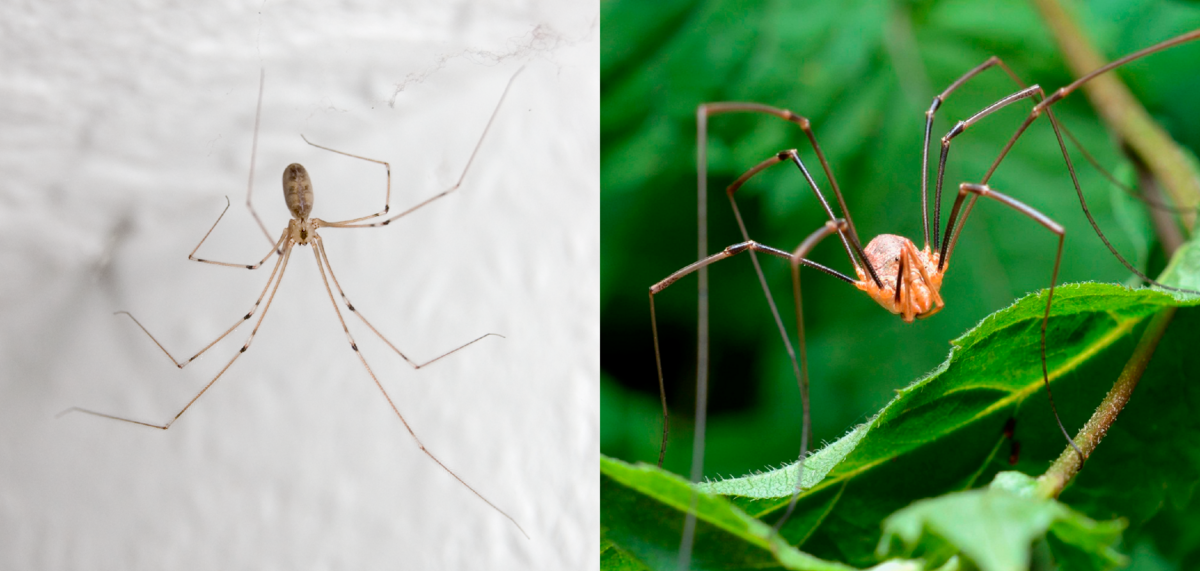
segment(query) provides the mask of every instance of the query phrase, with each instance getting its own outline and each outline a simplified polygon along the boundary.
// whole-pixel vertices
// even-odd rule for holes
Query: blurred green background
[[[924,113],[935,94],[993,54],[999,56],[1027,83],[1037,83],[1049,91],[1073,80],[1037,10],[1025,2],[719,2],[613,0],[602,2],[602,453],[632,461],[656,461],[661,425],[647,295],[648,287],[696,259],[695,109],[702,102],[751,101],[786,108],[809,118],[844,193],[864,244],[881,232],[907,235],[921,246],[920,157]],[[1042,227],[997,203],[980,201],[964,231],[942,290],[947,308],[931,319],[906,325],[851,286],[809,270],[804,276],[815,448],[840,436],[878,410],[899,390],[944,360],[950,340],[1017,297],[1048,286],[1056,239]],[[705,476],[738,475],[795,461],[800,439],[800,398],[750,261],[744,254],[711,266],[712,379]],[[991,187],[1016,197],[1066,226],[1067,235],[1060,282],[1126,281],[1129,275],[1096,237],[1082,213],[1052,132],[1043,118],[1026,133],[991,181]],[[780,150],[797,147],[824,191],[829,187],[800,129],[766,115],[721,115],[709,120],[709,253],[741,241],[723,189],[746,169]],[[668,397],[674,420],[666,469],[688,474],[695,375],[696,279],[689,276],[656,297]],[[1119,75],[1166,130],[1194,153],[1200,146],[1200,45],[1185,45],[1122,68]],[[1196,3],[1104,1],[1066,6],[1108,60],[1200,26],[1200,7]],[[796,168],[780,166],[755,179],[738,196],[753,239],[790,251],[825,219]],[[1092,212],[1120,252],[1153,275],[1163,263],[1144,209],[1107,181],[1071,148]],[[954,141],[945,178],[949,197],[961,181],[977,181],[1031,107],[1022,102],[990,117]],[[1108,170],[1131,180],[1132,167],[1080,93],[1055,106],[1056,114]],[[1001,71],[991,69],[956,92],[939,111],[933,138],[944,135],[955,123],[1018,88]],[[782,260],[760,257],[792,334],[789,268]],[[836,240],[827,240],[809,257],[852,275],[853,269]]]

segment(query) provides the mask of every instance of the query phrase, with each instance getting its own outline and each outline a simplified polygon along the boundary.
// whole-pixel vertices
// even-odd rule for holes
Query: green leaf
[[[817,555],[863,565],[871,562],[878,521],[913,500],[971,487],[999,469],[1010,454],[1011,440],[1004,434],[1008,419],[1016,419],[1017,437],[1035,456],[1048,459],[1065,447],[1050,413],[1042,385],[1037,333],[1045,301],[1044,292],[1025,298],[986,319],[956,341],[949,360],[925,378],[900,391],[898,396],[870,421],[811,457],[797,511],[782,530],[785,537]],[[1134,290],[1115,285],[1075,284],[1058,288],[1047,336],[1050,377],[1067,426],[1079,426],[1089,413],[1086,403],[1096,403],[1111,384],[1130,353],[1144,319],[1159,309],[1174,305],[1197,305],[1199,300],[1146,289]],[[705,488],[734,496],[734,503],[756,517],[774,518],[786,505],[796,469],[792,466],[711,484]],[[1162,364],[1171,372],[1170,359],[1183,353],[1176,347]],[[1186,474],[1200,474],[1188,464],[1175,468]],[[1180,327],[1171,331],[1189,337]]]
[[[1052,547],[1065,568],[1105,570],[1124,565],[1128,561],[1112,548],[1126,524],[1120,520],[1098,523],[1054,500],[1037,499],[1020,491],[1032,489],[1032,479],[1022,473],[1002,473],[990,488],[948,494],[940,497],[916,502],[888,517],[884,523],[884,531],[877,550],[879,557],[961,553],[982,571],[1017,571],[1029,568],[1031,544],[1050,533]]]
[[[783,468],[740,478],[699,484],[700,489],[710,493],[751,498],[777,498],[790,497],[795,489],[797,464],[792,464]],[[867,425],[860,425],[843,438],[810,455],[804,464],[805,473],[802,483],[803,488],[811,488],[821,482],[829,472],[847,455],[852,452],[867,431]]]
[[[920,153],[925,115],[933,96],[992,55],[1000,57],[1024,83],[1055,89],[1073,80],[1032,3],[934,2],[794,2],[605,0],[602,4],[601,98],[602,237],[601,258],[602,370],[632,396],[657,406],[658,392],[645,289],[696,259],[696,106],[707,101],[749,101],[783,107],[809,118],[864,241],[884,231],[920,239]],[[895,391],[944,360],[948,341],[1023,294],[1049,285],[1055,237],[1003,205],[981,202],[965,228],[942,292],[948,307],[931,319],[906,325],[842,282],[807,274],[804,293],[813,395],[813,429],[818,441],[833,440],[886,404]],[[711,267],[713,408],[708,426],[707,475],[744,473],[786,460],[799,449],[798,391],[749,260],[734,258]],[[1040,118],[1013,148],[989,184],[1060,222],[1067,230],[1059,281],[1123,282],[1128,274],[1096,237],[1081,210],[1050,126]],[[797,148],[806,161],[816,161],[806,138],[797,128],[778,119],[740,115],[716,116],[709,122],[709,253],[742,240],[722,189],[751,166],[783,149]],[[695,386],[696,279],[689,276],[657,298],[665,380],[675,423],[665,466],[679,474],[688,470],[690,441],[686,432]],[[1178,141],[1200,149],[1200,123],[1193,100],[1200,87],[1196,43],[1157,54],[1118,73]],[[1077,13],[1106,57],[1120,56],[1200,25],[1200,4],[1137,0],[1088,4]],[[753,239],[789,251],[823,222],[823,211],[797,172],[764,173],[760,184],[745,187],[739,203]],[[946,189],[981,178],[1029,109],[1023,102],[990,116],[956,139],[947,164]],[[1144,227],[1125,232],[1110,200],[1112,185],[1072,149],[1079,179],[1097,222],[1119,251],[1135,262],[1162,263],[1156,255],[1138,256]],[[947,100],[935,119],[932,163],[937,161],[936,140],[955,124],[1017,89],[1007,75],[995,68],[976,77]],[[1055,113],[1109,172],[1128,162],[1080,92],[1055,105]],[[657,459],[657,418],[638,422],[603,408],[605,430],[624,433],[603,443],[604,453],[631,461]],[[764,260],[764,269],[786,317],[790,312],[790,281],[786,262]],[[818,248],[812,259],[842,272],[854,271],[835,240]],[[829,188],[818,166],[810,165],[823,189]],[[650,446],[627,446],[643,438]]]
[[[721,496],[698,492],[680,477],[647,465],[634,466],[601,456],[601,527],[605,548],[605,569],[675,569],[684,519],[694,497],[698,524],[691,569],[774,568],[819,571],[848,571],[852,567],[820,560],[804,553],[789,545],[766,524],[747,515]]]
[[[881,524],[888,515],[916,500],[974,487],[1007,466],[1014,438],[1024,443],[1021,463],[1039,473],[1065,446],[1050,413],[1042,382],[1038,335],[1046,300],[1044,291],[1026,297],[992,315],[954,341],[950,358],[933,372],[904,389],[872,419],[809,457],[805,467],[804,488],[795,511],[781,531],[787,542],[822,558],[864,567],[875,562]],[[1078,427],[1115,380],[1149,316],[1166,307],[1200,305],[1200,297],[1104,284],[1070,284],[1057,288],[1047,334],[1049,376],[1067,427]],[[1123,432],[1137,427],[1118,422],[1109,434],[1123,454],[1111,455],[1103,441],[1081,474],[1101,480],[1116,477],[1120,484],[1093,482],[1069,488],[1064,497],[1083,497],[1087,514],[1104,520],[1123,515],[1142,522],[1160,508],[1162,494],[1175,493],[1185,502],[1200,473],[1200,454],[1131,441]],[[702,495],[702,521],[736,538],[697,540],[698,549],[720,549],[722,553],[705,555],[712,561],[745,560],[749,552],[765,557],[769,538],[745,518],[777,519],[788,503],[795,478],[795,464],[775,470],[701,485],[700,489],[730,496],[728,501]],[[1187,404],[1200,401],[1198,384],[1175,382],[1183,371],[1200,371],[1194,347],[1200,312],[1183,310],[1169,330],[1142,383],[1130,407],[1135,415],[1156,414],[1176,421],[1151,433],[1158,439],[1178,438],[1189,451],[1200,436],[1200,419],[1192,419]],[[623,515],[612,511],[608,486],[602,496],[605,526],[622,527],[622,546],[634,543],[632,537],[656,536],[660,568],[674,557],[690,490],[681,479],[669,494],[660,479],[639,489],[671,507],[667,515],[641,504]],[[1070,527],[1056,528],[1051,544],[1055,553],[1074,568],[1106,568],[1116,557],[1093,540],[1105,533],[1120,533],[1102,524],[1090,530],[1078,519]],[[1182,248],[1164,279],[1186,284],[1197,271],[1196,242]],[[1150,475],[1129,459],[1128,445],[1166,453]],[[1006,474],[994,486],[1016,496],[1031,495],[1026,481]],[[925,553],[929,561],[946,562],[954,551]],[[1129,494],[1138,481],[1151,483],[1143,494]],[[1042,529],[1065,517],[1057,512],[1054,518],[1038,520]],[[1129,504],[1129,512],[1093,508]],[[1012,438],[1006,434],[1009,422],[1016,422]],[[1187,389],[1186,396],[1162,388]],[[1027,557],[1020,550],[1011,556],[1022,561]],[[651,519],[634,513],[658,513]]]
[[[601,568],[610,571],[641,571],[649,569],[633,556],[610,541],[602,535],[601,548]]]
[[[1200,247],[1193,241],[1178,250],[1166,267],[1159,279],[1163,283],[1175,287],[1194,290],[1200,290]]]
[[[853,1],[839,3],[607,0],[603,3],[601,300],[604,380],[611,394],[602,408],[605,453],[631,460],[656,458],[660,422],[645,288],[695,260],[695,107],[702,102],[741,100],[784,107],[809,117],[865,240],[882,231],[919,236],[919,157],[924,113],[932,96],[991,55],[1000,56],[1023,81],[1052,89],[1073,80],[1030,4]],[[978,485],[1003,468],[1019,443],[1017,469],[1038,474],[1064,447],[1040,385],[1037,333],[1040,304],[1037,298],[956,341],[953,358],[901,394],[886,410],[810,459],[804,478],[810,489],[783,534],[806,553],[861,566],[872,564],[883,518],[912,501]],[[944,289],[948,308],[932,319],[905,325],[838,281],[806,277],[805,296],[815,435],[826,442],[881,408],[897,388],[928,371],[945,356],[945,342],[1020,295],[1049,284],[1054,237],[1000,205],[981,203],[966,226]],[[1094,519],[1127,518],[1127,541],[1144,525],[1161,534],[1163,506],[1178,514],[1156,549],[1183,561],[1200,541],[1185,506],[1200,506],[1193,493],[1200,470],[1200,388],[1196,350],[1200,320],[1195,310],[1180,310],[1120,420],[1061,500]],[[794,456],[799,440],[799,400],[788,362],[747,259],[712,265],[712,402],[706,463],[707,474],[743,474]],[[1056,400],[1069,431],[1081,426],[1125,362],[1149,315],[1172,303],[1145,292],[1060,289],[1048,341]],[[1032,206],[1067,228],[1060,281],[1121,281],[1127,276],[1084,219],[1051,130],[1041,120],[1014,146],[991,185]],[[740,241],[722,187],[768,155],[793,146],[812,161],[806,138],[790,126],[769,118],[727,115],[709,122],[709,251]],[[694,387],[695,279],[688,277],[656,299],[673,430],[665,465],[679,473],[689,464],[688,412]],[[1193,45],[1157,54],[1119,72],[1179,141],[1200,148],[1193,94],[1200,88]],[[766,173],[738,199],[753,238],[789,250],[822,222],[822,211],[798,176]],[[1087,5],[1088,33],[1114,58],[1200,24],[1200,10],[1188,4],[1138,1]],[[983,121],[955,142],[945,183],[979,179],[1026,112],[1015,107]],[[1093,214],[1120,252],[1154,270],[1162,260],[1136,254],[1146,238],[1144,220],[1122,220],[1099,173],[1077,160],[1076,167]],[[780,514],[796,470],[789,468],[710,484],[728,494],[733,506],[771,523]],[[1015,89],[1005,74],[988,71],[946,101],[934,127],[934,137]],[[1125,161],[1080,95],[1054,106],[1055,112],[1110,172]],[[782,304],[791,290],[786,266],[766,262],[763,269]],[[833,243],[812,258],[846,272],[846,259]],[[673,568],[671,538],[661,542],[663,568]],[[1016,420],[1012,439],[1004,435],[1008,421]]]

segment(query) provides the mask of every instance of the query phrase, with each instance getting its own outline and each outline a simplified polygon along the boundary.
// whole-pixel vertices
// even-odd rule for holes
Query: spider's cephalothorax
[[[905,322],[911,322],[916,318],[925,318],[938,312],[944,305],[939,292],[945,268],[938,269],[939,253],[927,247],[923,250],[918,249],[910,239],[898,235],[884,234],[874,238],[863,250],[867,261],[874,267],[882,285],[877,285],[863,269],[856,265],[859,281],[854,285],[869,295],[888,311],[900,315]]]

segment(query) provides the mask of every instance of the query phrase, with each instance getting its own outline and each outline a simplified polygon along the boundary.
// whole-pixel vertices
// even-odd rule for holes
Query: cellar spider
[[[1164,289],[1196,294],[1200,292],[1167,286],[1148,277],[1122,257],[1103,234],[1088,208],[1062,135],[1063,130],[1050,107],[1092,79],[1122,65],[1179,44],[1200,39],[1200,29],[1154,45],[1114,61],[1047,95],[1039,85],[1025,86],[1003,61],[994,56],[962,76],[934,98],[926,116],[922,162],[921,199],[924,246],[920,248],[909,238],[883,233],[863,246],[843,196],[808,119],[790,111],[756,103],[725,102],[701,104],[697,110],[697,167],[700,214],[700,258],[650,287],[649,298],[657,371],[663,411],[663,433],[658,466],[662,465],[670,429],[654,303],[655,295],[685,276],[698,272],[701,283],[696,418],[691,480],[698,481],[703,465],[704,422],[707,393],[707,311],[706,268],[714,263],[748,251],[789,358],[802,397],[803,423],[796,484],[786,511],[774,526],[777,531],[792,513],[799,495],[810,430],[807,363],[799,268],[808,267],[853,285],[907,323],[934,315],[946,305],[939,292],[964,223],[979,197],[986,197],[1019,212],[1057,237],[1057,247],[1041,322],[1039,347],[1043,381],[1057,425],[1082,464],[1086,457],[1060,420],[1050,389],[1046,359],[1046,331],[1061,260],[1065,229],[1051,218],[1016,199],[989,186],[988,181],[1018,139],[1043,112],[1050,121],[1082,207],[1095,232],[1124,266],[1146,281]],[[758,113],[791,122],[803,131],[825,175],[842,215],[836,213],[795,148],[782,151],[747,170],[726,191],[743,240],[711,256],[705,250],[706,139],[708,117],[728,113]],[[790,252],[751,239],[734,195],[750,179],[772,166],[786,162],[796,165],[828,219]],[[976,123],[1002,108],[1027,99],[1035,105],[979,182],[961,182],[944,231],[940,230],[942,185],[951,141]],[[928,151],[935,113],[955,89],[992,67],[998,67],[1021,88],[956,124],[942,139],[935,181],[932,225],[929,218]],[[791,268],[799,357],[793,347],[756,255],[762,253],[790,261]],[[821,241],[836,234],[854,269],[853,277],[805,257]],[[694,503],[685,524],[681,558],[685,569],[695,523]],[[1018,450],[1015,443],[1011,456],[1015,458]]]
[[[389,163],[352,154],[313,143],[301,134],[302,139],[311,146],[345,156],[383,165],[387,173],[385,205],[379,212],[357,218],[331,222],[310,216],[313,206],[314,190],[306,169],[298,163],[289,164],[284,170],[282,179],[285,203],[293,217],[278,238],[273,238],[257,214],[251,202],[265,72],[260,73],[260,85],[257,102],[246,205],[271,246],[267,254],[255,264],[240,264],[196,258],[196,253],[229,209],[229,202],[198,244],[188,255],[188,259],[196,262],[252,270],[258,269],[274,255],[278,256],[264,289],[249,311],[223,333],[186,360],[177,360],[129,311],[116,312],[130,318],[178,368],[182,369],[226,337],[254,315],[262,304],[262,312],[244,344],[208,383],[196,394],[165,424],[155,424],[79,407],[71,407],[58,414],[59,418],[72,411],[163,430],[169,429],[232,365],[250,346],[274,298],[295,246],[311,246],[324,285],[351,348],[400,421],[423,453],[486,504],[509,520],[528,539],[528,535],[515,520],[468,484],[427,449],[399,410],[361,353],[346,324],[333,293],[335,288],[347,309],[361,320],[365,326],[414,369],[425,367],[490,336],[504,337],[495,333],[487,333],[424,362],[417,362],[405,354],[378,331],[356,308],[346,296],[331,267],[319,228],[363,228],[385,226],[451,193],[460,187],[492,125],[513,83],[522,70],[518,69],[509,80],[457,180],[452,186],[389,218],[379,221],[371,221],[389,214],[391,173]]]

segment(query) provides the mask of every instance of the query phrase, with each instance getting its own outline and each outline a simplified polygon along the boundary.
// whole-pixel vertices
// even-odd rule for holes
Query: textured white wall
[[[598,5],[594,2],[341,2],[290,1],[162,2],[122,0],[98,3],[50,1],[5,8],[0,39],[0,569],[577,569],[597,566],[598,506]],[[301,161],[315,179],[317,216],[331,221],[373,212],[383,204],[383,168],[309,147],[299,138],[392,163],[394,213],[440,190],[456,178],[508,78],[526,64],[461,190],[384,229],[322,231],[334,269],[351,300],[393,343],[421,360],[486,332],[501,333],[431,367],[414,372],[354,318],[348,322],[368,361],[430,451],[527,529],[530,540],[424,456],[401,426],[344,340],[308,247],[296,248],[282,285],[251,349],[167,432],[80,414],[53,416],[77,405],[164,423],[235,354],[251,329],[246,325],[181,372],[118,310],[132,311],[179,358],[194,353],[245,313],[266,282],[270,268],[250,271],[191,263],[185,258],[230,198],[234,205],[200,252],[206,258],[250,262],[267,252],[266,242],[243,205],[260,68],[266,73],[254,200],[272,234],[287,224],[278,180],[285,164]]]

